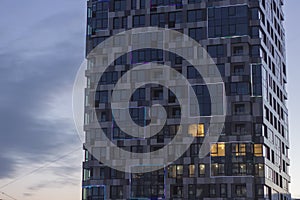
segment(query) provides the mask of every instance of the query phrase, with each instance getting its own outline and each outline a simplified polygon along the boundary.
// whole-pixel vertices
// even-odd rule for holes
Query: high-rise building
[[[200,43],[207,51],[215,62],[223,79],[223,83],[213,85],[226,95],[226,105],[222,105],[222,95],[215,105],[205,102],[199,105],[202,117],[225,116],[225,125],[221,132],[218,142],[210,144],[210,153],[205,157],[200,159],[198,155],[199,145],[203,142],[203,138],[209,131],[205,122],[194,126],[195,140],[188,150],[172,164],[156,171],[138,174],[121,172],[106,166],[93,157],[91,153],[85,150],[85,159],[83,165],[83,200],[118,199],[274,199],[286,200],[290,199],[289,186],[290,181],[289,170],[290,161],[288,155],[289,147],[288,117],[286,84],[287,80],[284,20],[283,6],[285,0],[88,0],[87,5],[87,25],[86,48],[87,54],[101,42],[119,32],[139,27],[156,26],[176,30],[189,36]],[[145,124],[145,108],[155,102],[163,105],[167,110],[168,120],[162,131],[145,142],[133,141],[115,125],[110,109],[111,90],[123,74],[136,63],[154,61],[162,63],[167,62],[176,70],[195,83],[193,87],[197,96],[204,98],[207,94],[207,87],[196,83],[199,76],[193,67],[184,62],[182,57],[158,49],[147,49],[136,51],[118,58],[110,70],[103,74],[103,78],[98,82],[93,79],[93,68],[98,66],[89,60],[91,67],[86,71],[88,82],[85,95],[95,97],[95,102],[90,102],[86,97],[85,118],[85,129],[87,140],[92,139],[97,140],[98,131],[92,123],[101,123],[102,130],[122,148],[136,152],[152,151],[160,148],[171,139],[179,128],[180,108],[172,92],[159,85],[146,86],[136,90],[131,99],[139,106],[131,109],[131,115],[137,124]],[[91,107],[95,107],[96,113],[91,111]],[[211,70],[210,76],[214,76],[215,72]],[[106,86],[99,89],[98,84]]]

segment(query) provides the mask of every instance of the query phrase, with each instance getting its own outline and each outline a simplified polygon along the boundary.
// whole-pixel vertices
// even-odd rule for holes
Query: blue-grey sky
[[[73,200],[80,200],[81,168],[82,156],[81,143],[77,137],[72,119],[71,100],[72,85],[76,72],[84,57],[85,39],[85,25],[86,1],[82,0],[77,1],[71,0],[32,0],[22,1],[0,0],[0,67],[0,124],[1,130],[0,135],[0,198],[9,199],[1,193],[1,191],[17,199],[44,200],[56,199]],[[298,64],[297,60],[300,31],[299,21],[300,17],[300,0],[285,1],[288,68],[288,81],[291,148],[290,152],[291,164],[290,172],[292,176],[291,191],[294,197],[300,197],[300,171],[300,161],[297,156],[300,151],[300,146],[297,142],[300,136],[297,132],[300,128],[299,118],[300,108],[298,104],[300,97],[299,87],[300,83]],[[67,154],[71,151],[69,155],[51,164],[48,162]],[[27,174],[38,167],[42,168],[31,174]],[[1,187],[7,183],[12,183],[5,187]]]

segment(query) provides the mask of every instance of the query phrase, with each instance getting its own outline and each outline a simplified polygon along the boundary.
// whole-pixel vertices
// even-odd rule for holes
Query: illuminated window
[[[255,164],[255,175],[261,177],[263,177],[265,175],[264,170],[264,164]]]
[[[235,176],[243,176],[247,175],[247,165],[244,163],[236,163],[232,165],[232,175]],[[248,171],[250,171],[251,168],[249,167]]]
[[[195,166],[196,165],[192,164],[190,165],[189,166],[189,177],[194,177],[195,175]]]
[[[221,176],[225,174],[225,165],[222,163],[213,163],[215,164],[211,164],[211,176]]]
[[[183,174],[183,165],[172,165],[168,167],[168,177],[171,178],[181,178]]]
[[[182,176],[183,174],[183,165],[177,165],[176,167],[177,175]]]
[[[205,174],[205,164],[199,164],[199,176],[204,176]]]
[[[189,130],[188,130],[190,135],[192,135],[194,137],[204,137],[204,124],[193,124],[189,126]]]
[[[254,155],[258,157],[263,156],[262,144],[254,144]]]
[[[221,156],[225,156],[225,143],[215,143],[217,144],[212,144],[211,147],[211,156],[214,157]]]
[[[245,156],[246,154],[246,144],[233,144],[232,147],[232,151],[234,155],[235,153],[235,156]]]

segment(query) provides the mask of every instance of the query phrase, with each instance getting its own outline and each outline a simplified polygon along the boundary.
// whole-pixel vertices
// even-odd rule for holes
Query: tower
[[[126,173],[109,168],[94,158],[91,152],[85,151],[85,160],[83,166],[83,200],[98,199],[197,199],[212,198],[235,199],[290,199],[289,188],[290,177],[288,171],[290,161],[288,157],[289,145],[287,98],[286,83],[287,83],[284,27],[283,0],[241,0],[237,1],[205,0],[118,0],[105,1],[89,0],[87,4],[88,8],[87,31],[87,54],[100,43],[106,39],[122,31],[140,27],[156,26],[175,30],[189,36],[200,43],[207,51],[214,61],[223,79],[223,84],[214,84],[208,87],[220,88],[220,93],[224,93],[227,99],[225,105],[222,96],[215,102],[204,102],[199,104],[202,117],[220,116],[225,118],[225,127],[219,132],[220,136],[218,142],[210,144],[210,154],[200,160],[198,156],[199,149],[205,135],[209,133],[206,122],[197,124],[194,128],[195,140],[185,154],[173,163],[157,171],[137,174]],[[180,110],[173,94],[165,88],[158,85],[145,86],[135,91],[131,99],[140,106],[132,109],[131,117],[136,119],[137,124],[145,122],[144,109],[154,102],[164,105],[167,109],[169,121],[162,131],[145,143],[133,141],[116,126],[110,110],[111,88],[132,65],[142,62],[150,62],[169,63],[175,70],[181,73],[189,80],[195,83],[193,87],[197,96],[204,98],[208,95],[207,87],[197,83],[199,76],[193,67],[183,61],[181,57],[160,50],[146,49],[122,56],[114,62],[112,69],[106,72],[100,82],[93,80],[93,69],[98,66],[90,59],[87,74],[88,84],[85,95],[96,97],[92,103],[87,100],[85,110],[85,128],[87,139],[97,140],[98,130],[93,127],[93,123],[102,123],[102,130],[124,149],[139,153],[159,149],[172,138],[179,128],[178,121]],[[107,86],[107,89],[98,90],[98,84]],[[215,76],[215,71],[208,71],[211,77]],[[90,111],[93,106],[97,113]]]

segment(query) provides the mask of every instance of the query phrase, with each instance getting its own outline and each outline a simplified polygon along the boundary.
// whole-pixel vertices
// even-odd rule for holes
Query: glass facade
[[[188,126],[189,134],[196,138],[183,156],[170,165],[154,172],[142,174],[130,174],[111,169],[98,161],[86,149],[83,167],[83,183],[82,200],[123,199],[201,199],[207,198],[230,199],[274,199],[287,200],[291,199],[289,191],[289,137],[286,82],[287,84],[284,19],[283,8],[284,0],[242,0],[236,1],[210,0],[88,0],[86,54],[107,38],[122,31],[138,27],[156,26],[176,30],[189,36],[201,44],[214,60],[225,83],[204,85],[201,82],[202,78],[193,66],[177,55],[157,49],[142,49],[121,55],[103,75],[100,81],[96,82],[94,71],[97,66],[96,59],[88,56],[87,83],[85,105],[85,123],[86,141],[99,140],[99,130],[95,129],[92,123],[100,123],[105,134],[120,147],[128,151],[143,153],[159,149],[173,138],[179,128],[181,110],[175,94],[161,85],[149,84],[137,89],[131,96],[131,102],[138,106],[130,108],[130,115],[135,123],[141,126],[149,123],[147,107],[154,103],[163,105],[167,113],[168,121],[158,134],[148,139],[135,138],[121,131],[110,111],[111,89],[126,71],[140,63],[151,62],[167,64],[182,74],[193,83],[193,89],[199,101],[200,116],[205,120]],[[216,133],[221,134],[219,142],[210,144],[210,153],[204,158],[200,159],[198,155],[205,136]],[[226,117],[225,126],[221,131],[218,123],[212,125],[207,119],[212,116]],[[215,79],[217,73],[213,70],[207,70],[205,75]],[[141,71],[131,75],[137,80],[145,76]],[[209,88],[216,92],[214,100],[209,98]],[[90,102],[91,96],[95,97],[95,102]],[[103,90],[98,85],[105,86]],[[191,115],[195,114],[191,108]],[[160,76],[159,72],[154,76]],[[94,113],[92,108],[96,108]]]

